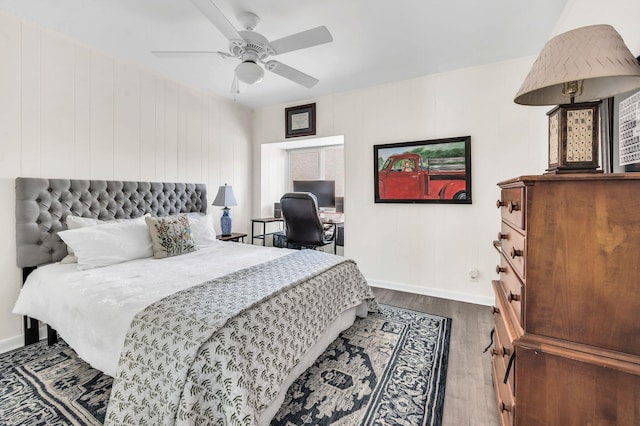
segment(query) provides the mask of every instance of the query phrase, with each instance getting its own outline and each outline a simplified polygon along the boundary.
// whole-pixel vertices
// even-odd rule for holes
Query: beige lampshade
[[[217,206],[223,206],[227,207],[232,206],[236,206],[238,205],[236,200],[231,186],[226,184],[219,187],[217,195],[212,204],[212,205]]]
[[[582,102],[610,97],[640,87],[640,66],[637,60],[629,50],[618,32],[609,25],[595,25],[575,29],[558,35],[547,42],[538,57],[515,97],[514,102],[523,105],[553,105],[570,103],[570,96],[562,95],[563,83],[576,81],[583,86],[583,93],[575,95],[575,102]]]

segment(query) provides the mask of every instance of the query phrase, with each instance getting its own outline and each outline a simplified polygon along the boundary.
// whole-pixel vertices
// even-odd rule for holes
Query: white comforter
[[[141,259],[120,264],[83,271],[76,270],[76,264],[54,264],[41,267],[30,273],[12,312],[39,319],[57,330],[60,335],[88,364],[114,377],[127,330],[135,314],[150,304],[175,292],[253,265],[283,256],[291,252],[287,249],[267,248],[237,243],[219,242],[184,255],[162,259]]]

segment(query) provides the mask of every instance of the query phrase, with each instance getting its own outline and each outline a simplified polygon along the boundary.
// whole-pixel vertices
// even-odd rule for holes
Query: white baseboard
[[[2,340],[0,340],[0,353],[4,353],[24,346],[24,336],[25,335],[21,334],[16,336]],[[47,339],[47,329],[46,325],[42,325],[39,329],[40,340]]]
[[[367,279],[368,283],[373,287],[378,287],[393,290],[429,296],[475,304],[489,306],[493,305],[495,303],[493,297],[476,295],[439,289],[430,288],[401,283],[373,280]]]

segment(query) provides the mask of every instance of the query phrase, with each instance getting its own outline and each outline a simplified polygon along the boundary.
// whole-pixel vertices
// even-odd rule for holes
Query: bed
[[[51,327],[88,363],[115,378],[105,424],[145,423],[154,424],[268,424],[285,398],[286,389],[344,329],[376,306],[370,289],[354,262],[313,250],[298,251],[216,241],[207,207],[206,186],[199,184],[17,178],[16,191],[17,261],[26,278],[13,312],[25,316],[25,343],[38,341],[36,318]],[[152,223],[187,222],[193,230],[193,249],[158,259],[152,234],[153,256],[139,255],[120,261],[92,264],[86,260],[96,260],[86,253],[113,240],[116,247]],[[79,230],[67,229],[68,217],[96,222]],[[63,239],[78,250],[71,254]],[[130,243],[121,251],[125,252],[138,243]]]

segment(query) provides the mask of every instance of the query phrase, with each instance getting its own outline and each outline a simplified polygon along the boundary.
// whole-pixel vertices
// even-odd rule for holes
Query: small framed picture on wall
[[[316,133],[316,103],[286,108],[285,111],[285,134],[286,138],[315,135]]]

